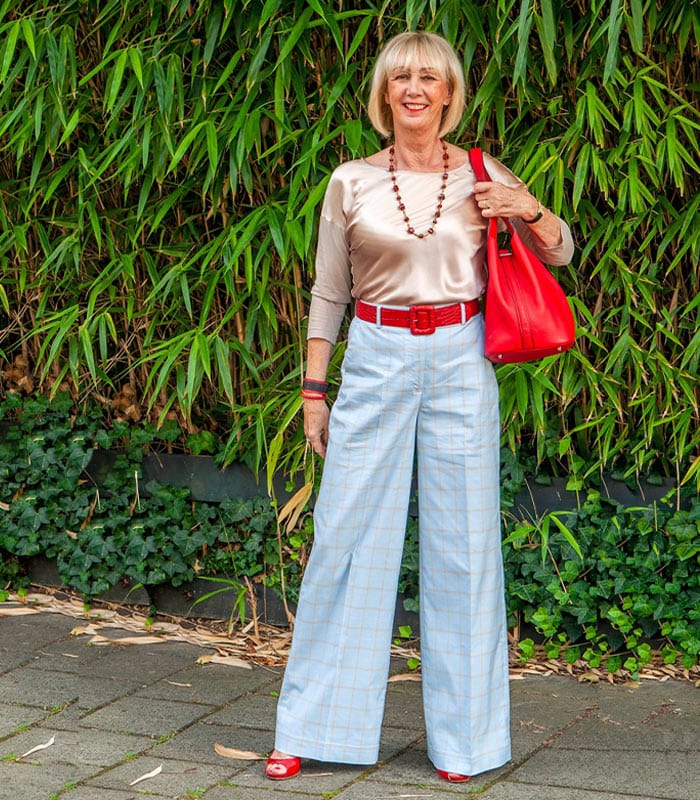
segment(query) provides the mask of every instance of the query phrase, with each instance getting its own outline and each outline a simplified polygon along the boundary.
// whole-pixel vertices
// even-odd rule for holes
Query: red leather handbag
[[[496,363],[514,363],[528,361],[562,353],[572,347],[575,339],[575,320],[565,294],[551,273],[525,245],[508,219],[502,219],[510,236],[510,249],[500,249],[498,241],[498,218],[491,218],[488,225],[487,240],[487,255],[488,277],[484,312],[485,328],[485,357]],[[490,181],[483,162],[483,154],[480,148],[472,148],[469,154],[472,167],[479,181]]]

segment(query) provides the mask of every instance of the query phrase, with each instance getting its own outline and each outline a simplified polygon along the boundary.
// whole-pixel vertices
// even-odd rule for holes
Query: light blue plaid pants
[[[483,321],[480,314],[463,324],[439,328],[431,335],[412,335],[408,329],[382,327],[355,319],[351,325],[339,396],[332,410],[328,450],[314,517],[315,540],[303,580],[292,646],[278,706],[275,748],[290,754],[325,761],[361,764],[377,762],[389,666],[394,613],[416,448],[418,469],[421,653],[428,755],[436,768],[472,775],[501,765],[510,759],[508,665],[499,506],[499,422],[498,390],[492,366],[483,358]]]

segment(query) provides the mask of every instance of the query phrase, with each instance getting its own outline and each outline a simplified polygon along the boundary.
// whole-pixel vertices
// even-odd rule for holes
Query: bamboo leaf
[[[554,13],[552,5],[552,0],[540,0],[541,16],[537,21],[542,23],[538,25],[540,45],[541,46],[548,78],[553,87],[557,84],[558,70],[554,54],[554,50],[557,39],[556,25]]]
[[[226,397],[230,403],[233,403],[235,398],[233,386],[233,380],[229,358],[229,349],[226,344],[221,338],[217,336],[214,342],[214,354],[220,383]]]
[[[642,52],[643,46],[643,37],[644,17],[643,4],[642,0],[630,0],[630,7],[631,13],[628,19],[628,23],[627,27],[630,40],[634,52],[638,53]]]
[[[182,159],[192,144],[198,137],[201,131],[211,124],[207,121],[202,121],[194,126],[183,138],[172,157],[168,168],[168,172],[172,172]]]
[[[571,531],[561,520],[559,513],[551,513],[551,518],[567,541],[574,550],[580,559],[583,559],[583,554],[580,545]]]
[[[14,55],[17,42],[21,27],[21,23],[18,20],[9,26],[9,30],[6,34],[5,43],[2,52],[2,60],[0,63],[0,83],[5,81],[10,69]]]
[[[603,83],[607,83],[611,78],[617,66],[618,46],[620,32],[624,19],[624,15],[620,9],[620,0],[612,0],[611,5],[610,15],[607,26],[608,32],[608,47],[603,75]]]
[[[37,58],[34,28],[33,20],[29,18],[25,18],[21,20],[21,25],[22,33],[28,48],[33,58]]]
[[[218,139],[216,130],[212,122],[207,122],[205,127],[206,133],[207,150],[210,168],[212,173],[215,173],[218,165]]]
[[[131,65],[133,71],[142,90],[144,88],[143,77],[143,68],[141,52],[136,48],[129,48],[127,52]]]
[[[124,72],[129,54],[128,50],[122,50],[116,59],[116,63],[110,75],[108,83],[109,89],[108,95],[106,101],[106,111],[110,113],[113,109],[120,91]]]
[[[529,42],[529,38],[533,20],[530,10],[530,0],[521,0],[520,5],[520,9],[517,27],[517,36],[518,46],[513,73],[513,83],[516,84],[524,82],[528,66]]]
[[[288,533],[293,529],[297,522],[300,515],[306,506],[312,494],[314,486],[312,482],[308,482],[295,493],[280,510],[278,514],[278,519],[280,523],[287,521],[286,529]]]
[[[296,21],[284,43],[277,60],[278,66],[287,59],[295,47],[297,43],[305,31],[313,13],[313,9],[308,6],[302,13]]]
[[[205,69],[211,61],[219,40],[219,36],[221,31],[222,15],[223,9],[217,3],[207,16],[205,28],[206,40],[203,58]]]

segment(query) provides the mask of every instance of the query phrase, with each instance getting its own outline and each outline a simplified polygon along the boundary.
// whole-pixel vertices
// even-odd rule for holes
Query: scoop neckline
[[[404,172],[419,175],[437,175],[441,174],[441,170],[434,170],[430,171],[418,170],[402,167],[396,167],[396,173]],[[388,174],[389,173],[388,166],[370,163],[365,156],[359,160],[368,167],[379,170]],[[448,169],[448,174],[455,172],[469,165],[469,159],[466,159],[463,163],[452,168]]]

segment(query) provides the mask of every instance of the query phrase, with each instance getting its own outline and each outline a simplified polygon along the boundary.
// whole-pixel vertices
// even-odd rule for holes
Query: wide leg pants
[[[355,319],[351,325],[340,390],[331,415],[328,450],[314,517],[315,540],[302,584],[292,646],[278,706],[275,748],[290,754],[325,761],[362,764],[377,762],[388,674],[395,605],[416,449],[418,470],[421,654],[428,755],[436,768],[472,775],[501,765],[510,759],[508,665],[499,506],[499,398],[493,368],[483,357],[483,321],[480,314],[463,324],[439,328],[431,335],[412,335],[408,329],[381,327]]]

